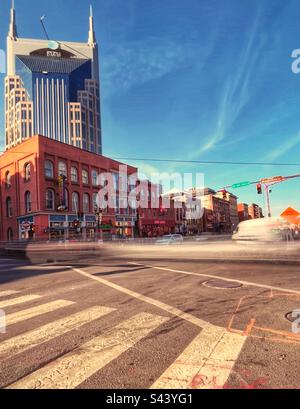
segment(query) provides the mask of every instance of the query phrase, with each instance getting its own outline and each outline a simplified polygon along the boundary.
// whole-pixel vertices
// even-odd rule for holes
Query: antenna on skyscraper
[[[45,34],[48,41],[51,39],[49,37],[47,31],[44,24],[44,21],[46,17],[46,15],[43,15],[40,19],[41,24],[43,28],[43,30]]]

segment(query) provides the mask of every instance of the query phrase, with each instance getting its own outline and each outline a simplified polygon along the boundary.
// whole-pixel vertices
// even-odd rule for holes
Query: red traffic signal
[[[227,198],[227,193],[226,189],[224,189],[220,191],[222,194],[223,199],[226,200]]]
[[[257,184],[257,194],[262,194],[262,184],[258,183],[260,184]]]

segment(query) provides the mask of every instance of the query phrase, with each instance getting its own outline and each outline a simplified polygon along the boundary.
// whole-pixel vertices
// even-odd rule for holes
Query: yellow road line
[[[78,386],[95,373],[134,345],[156,328],[165,322],[168,318],[145,313],[141,313],[125,321],[103,334],[82,345],[82,346],[50,363],[8,387],[8,389],[72,389]]]
[[[0,359],[7,355],[10,357],[14,355],[25,351],[37,346],[54,338],[62,335],[85,324],[95,320],[115,310],[111,308],[99,306],[95,306],[50,323],[33,330],[12,338],[0,343]]]
[[[35,300],[41,298],[41,296],[39,295],[26,295],[20,297],[0,302],[0,308],[4,308],[24,303]]]
[[[47,313],[52,312],[58,309],[69,306],[75,304],[74,302],[66,300],[57,300],[37,306],[6,315],[6,326],[12,325],[21,322]]]
[[[0,292],[0,296],[1,298],[4,297],[12,295],[19,293],[19,291],[8,290],[6,291],[2,291]]]
[[[239,355],[247,337],[236,334],[229,333],[224,329],[207,327],[193,340],[183,352],[160,377],[155,382],[150,389],[216,389],[223,388],[232,370],[234,364]]]

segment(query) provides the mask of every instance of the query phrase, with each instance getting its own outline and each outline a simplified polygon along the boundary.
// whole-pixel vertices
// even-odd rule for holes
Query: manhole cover
[[[296,312],[291,311],[287,313],[286,312],[285,317],[288,321],[293,322],[298,318],[300,317],[295,313]],[[294,312],[294,317],[293,315]]]
[[[212,279],[214,280],[210,280],[203,283],[204,286],[220,289],[233,289],[242,287],[242,284],[237,282],[220,280],[216,279]]]

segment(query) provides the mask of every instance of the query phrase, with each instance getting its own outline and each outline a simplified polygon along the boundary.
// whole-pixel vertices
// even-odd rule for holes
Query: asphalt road
[[[41,264],[33,264],[33,259],[24,260],[9,258],[0,258],[0,307],[6,314],[6,333],[0,334],[0,388],[156,388],[160,389],[179,388],[300,388],[300,336],[292,331],[292,324],[285,315],[300,308],[300,266],[298,262],[285,264],[273,255],[261,262],[256,253],[241,261],[227,257],[226,264],[220,256],[213,260],[209,248],[200,255],[190,248],[157,249],[118,246],[92,253],[66,253],[66,261],[62,256],[55,262],[45,262],[57,257],[44,253],[39,255]]]

